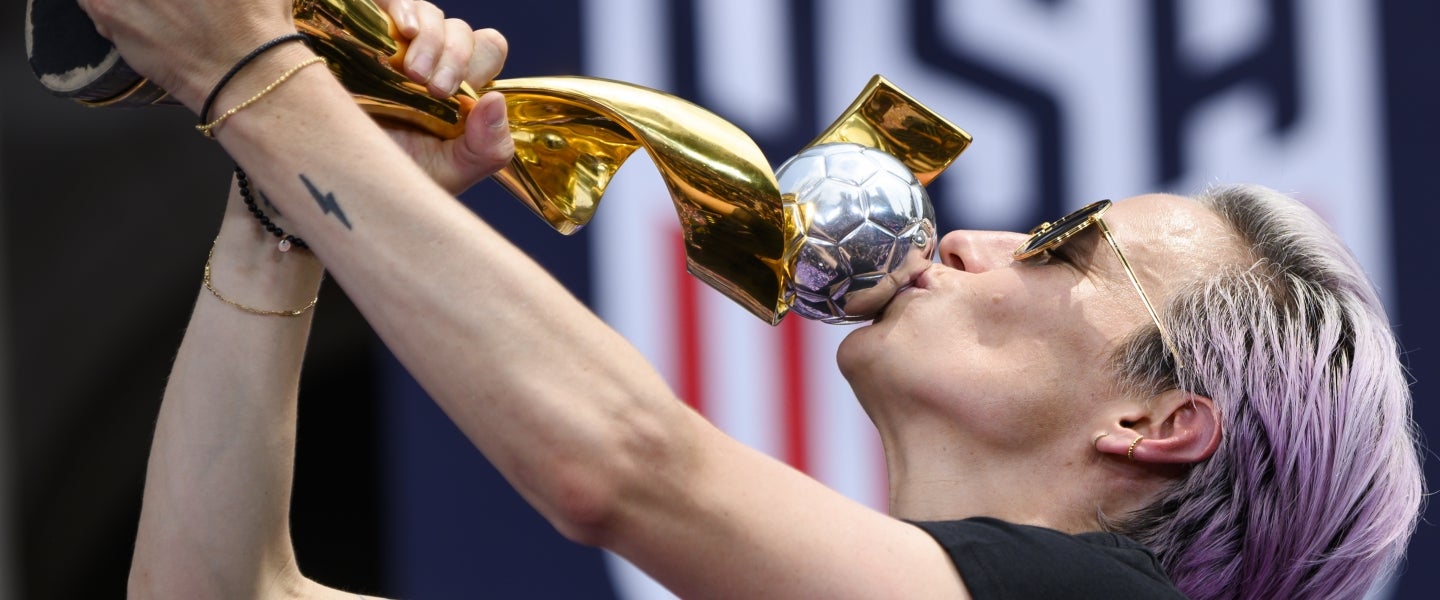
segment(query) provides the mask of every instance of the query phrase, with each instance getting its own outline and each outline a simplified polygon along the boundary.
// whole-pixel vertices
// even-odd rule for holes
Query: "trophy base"
[[[92,22],[74,0],[28,0],[25,27],[27,56],[31,67],[43,87],[51,94],[94,106],[143,106],[155,104],[174,104],[166,92],[131,69],[121,58],[113,44],[96,32]]]
[[[449,98],[433,98],[424,87],[394,69],[402,60],[405,45],[387,16],[372,0],[293,0],[296,29],[307,36],[310,48],[326,60],[331,70],[365,111],[374,116],[399,121],[451,140],[464,132],[464,120],[478,95],[465,83],[457,94]],[[76,0],[27,0],[26,44],[29,61],[39,81],[50,93],[94,107],[141,106],[160,104],[179,105],[167,92],[127,66],[112,43],[97,33],[92,20],[80,9]]]

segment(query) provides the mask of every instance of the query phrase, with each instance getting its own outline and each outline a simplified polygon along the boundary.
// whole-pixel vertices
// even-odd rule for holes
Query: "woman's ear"
[[[1212,400],[1206,397],[1178,390],[1170,390],[1154,398],[1148,407],[1133,414],[1116,419],[1104,434],[1097,435],[1093,445],[1097,451],[1140,462],[1163,464],[1194,464],[1208,459],[1217,449],[1222,437],[1220,416]]]

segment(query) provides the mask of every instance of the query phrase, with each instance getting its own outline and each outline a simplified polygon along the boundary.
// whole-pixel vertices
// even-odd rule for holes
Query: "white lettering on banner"
[[[1389,187],[1382,169],[1385,155],[1379,51],[1374,35],[1377,8],[1370,3],[1341,0],[1295,1],[1302,115],[1285,136],[1268,135],[1267,109],[1250,91],[1238,89],[1200,114],[1188,126],[1184,142],[1193,162],[1176,187],[1180,190],[1197,189],[1211,182],[1253,182],[1265,184],[1300,198],[1323,215],[1347,242],[1389,303],[1393,300],[1389,222],[1390,216]]]
[[[699,39],[697,60],[702,94],[709,109],[730,119],[747,131],[757,132],[776,129],[793,120],[796,108],[794,101],[795,77],[785,44],[793,29],[786,3],[769,0],[714,0],[697,3],[697,20],[705,25],[696,34]]]
[[[1097,0],[994,2],[818,0],[808,23],[793,2],[702,0],[591,0],[584,12],[586,73],[673,91],[672,75],[693,78],[694,99],[759,138],[789,127],[818,132],[845,107],[872,74],[880,73],[975,136],[975,144],[933,187],[942,221],[971,227],[1024,230],[1049,214],[1101,198],[1119,198],[1150,191],[1193,193],[1212,183],[1258,182],[1296,195],[1329,217],[1385,292],[1390,274],[1378,80],[1372,6],[1344,0],[1176,0],[1151,4]],[[850,329],[788,319],[784,327],[772,329],[682,271],[675,211],[655,168],[637,153],[613,180],[592,227],[595,309],[652,360],[674,388],[724,430],[746,444],[803,468],[825,484],[883,511],[885,471],[875,433],[834,365],[834,349]],[[665,597],[666,591],[616,557],[611,568],[623,598]],[[699,29],[693,40],[671,27],[675,10],[690,10]],[[814,81],[817,107],[799,106],[803,81]],[[793,44],[808,32],[815,41],[812,65]],[[938,42],[926,47],[927,26]],[[682,42],[695,56],[676,52]]]

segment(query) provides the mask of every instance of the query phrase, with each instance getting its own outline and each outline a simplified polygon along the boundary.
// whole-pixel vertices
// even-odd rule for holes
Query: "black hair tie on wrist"
[[[240,195],[247,208],[259,221],[264,228],[279,239],[278,249],[282,252],[288,252],[292,246],[308,250],[308,245],[301,239],[295,236],[286,234],[282,228],[274,224],[257,205],[251,192],[247,175],[242,168],[237,165],[235,169],[235,174]]]
[[[223,88],[238,72],[255,59],[269,50],[283,43],[291,41],[304,41],[308,42],[309,38],[305,34],[294,33],[277,37],[257,47],[243,57],[225,73],[204,101],[199,116],[199,124],[204,125],[209,121],[209,114],[214,102]]]

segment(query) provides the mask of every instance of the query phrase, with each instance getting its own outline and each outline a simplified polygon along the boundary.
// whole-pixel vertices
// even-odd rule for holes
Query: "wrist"
[[[292,32],[258,44],[250,51],[227,66],[223,74],[215,75],[203,90],[198,91],[203,101],[193,103],[186,101],[197,113],[202,125],[215,124],[241,112],[251,104],[265,101],[265,95],[282,85],[300,69],[319,60],[300,34]],[[211,137],[216,133],[203,126],[200,131]]]
[[[204,286],[215,299],[245,312],[263,316],[295,317],[304,315],[316,305],[324,270],[301,263],[303,259],[290,256],[279,258],[265,257],[257,260],[245,249],[222,243],[218,237],[206,261],[203,280]]]
[[[292,20],[287,18],[283,26],[279,23],[262,27],[255,23],[249,27],[239,24],[207,44],[189,46],[190,51],[175,53],[183,55],[167,77],[160,73],[152,79],[163,87],[171,96],[199,115],[204,100],[216,89],[224,74],[235,66],[244,56],[268,41],[284,35],[297,33]],[[299,41],[292,45],[304,46]]]
[[[284,253],[279,251],[274,237],[260,225],[259,221],[238,206],[238,193],[232,182],[232,197],[209,261],[212,284],[224,293],[225,297],[248,306],[290,310],[302,306],[315,297],[323,279],[324,266],[310,251],[296,248]]]

